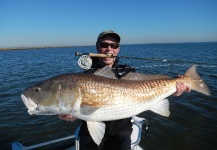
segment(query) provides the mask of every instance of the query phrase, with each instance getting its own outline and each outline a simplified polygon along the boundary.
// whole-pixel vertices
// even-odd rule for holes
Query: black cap
[[[109,31],[104,31],[100,33],[98,37],[97,42],[102,38],[110,35],[112,37],[117,40],[118,44],[120,42],[120,38],[119,34],[118,34],[111,30],[107,30]]]

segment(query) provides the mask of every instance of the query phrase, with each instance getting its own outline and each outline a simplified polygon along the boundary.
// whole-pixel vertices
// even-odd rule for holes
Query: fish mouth
[[[37,103],[34,102],[31,98],[27,98],[26,96],[22,94],[21,97],[25,105],[28,109],[28,111],[32,111],[36,110],[37,106],[38,107]]]
[[[23,94],[21,94],[21,97],[25,105],[28,109],[28,113],[31,115],[35,114],[36,115],[55,115],[59,113],[57,112],[61,110],[60,109],[54,106],[46,107],[40,105],[33,101],[31,98],[27,97]],[[65,113],[64,111],[63,114]]]

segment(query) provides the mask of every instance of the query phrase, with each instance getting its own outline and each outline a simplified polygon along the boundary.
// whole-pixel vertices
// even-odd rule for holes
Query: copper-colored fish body
[[[68,74],[60,75],[44,81],[24,90],[21,96],[24,103],[28,109],[29,114],[45,115],[68,114],[80,119],[87,121],[87,126],[90,134],[95,143],[99,145],[104,135],[105,129],[105,125],[100,121],[116,120],[131,117],[147,110],[150,110],[158,114],[168,117],[170,113],[169,108],[169,102],[166,98],[176,92],[176,86],[177,82],[182,82],[193,90],[197,91],[206,95],[210,95],[209,88],[196,71],[196,65],[192,65],[181,78],[171,79],[165,76],[159,75],[146,75],[135,73],[129,73],[121,79],[115,79],[114,74],[109,67],[105,67],[93,74]]]
[[[28,103],[35,107],[29,109],[31,113],[36,114],[47,110],[53,112],[54,114],[63,113],[70,114],[81,119],[86,120],[104,121],[109,120],[114,120],[129,117],[140,113],[147,110],[151,110],[162,115],[167,116],[169,115],[169,110],[167,108],[169,104],[165,99],[176,91],[176,86],[177,82],[182,82],[193,89],[204,94],[209,95],[209,88],[196,72],[196,66],[192,66],[184,75],[183,77],[174,79],[158,79],[155,77],[147,76],[135,74],[136,78],[134,81],[133,77],[127,80],[126,78],[118,79],[109,78],[93,74],[66,74],[55,77],[42,82],[31,88],[29,88],[23,92],[24,102],[28,108]],[[35,91],[38,87],[39,91]],[[35,102],[38,106],[34,105]]]

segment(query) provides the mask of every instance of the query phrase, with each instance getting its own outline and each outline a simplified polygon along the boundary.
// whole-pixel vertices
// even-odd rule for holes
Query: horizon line
[[[83,47],[96,46],[94,45],[76,45],[72,46],[73,45],[69,46],[32,46],[16,47],[0,47],[0,51],[9,50],[19,50],[34,49],[49,48],[59,48],[74,47]],[[216,43],[217,41],[211,41],[207,42],[207,41],[205,42],[170,42],[172,43],[164,42],[166,43],[162,42],[163,43],[159,42],[145,43],[124,44],[120,44],[123,45],[134,45],[149,44],[174,44],[189,43]]]

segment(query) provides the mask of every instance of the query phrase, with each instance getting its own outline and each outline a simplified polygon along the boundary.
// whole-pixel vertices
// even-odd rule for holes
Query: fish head
[[[21,97],[25,105],[28,109],[28,113],[30,114],[45,115],[66,114],[70,112],[76,96],[75,89],[76,89],[75,84],[70,84],[71,82],[67,80],[67,76],[62,75],[64,76],[60,76],[49,79],[46,80],[36,84],[26,89],[22,92]]]

